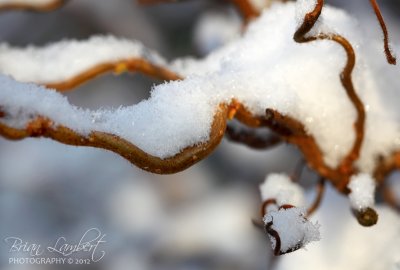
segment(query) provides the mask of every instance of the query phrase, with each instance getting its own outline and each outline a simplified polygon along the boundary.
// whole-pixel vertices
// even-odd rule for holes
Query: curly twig
[[[302,247],[301,241],[297,244],[285,251],[286,252],[281,251],[281,238],[279,234],[276,230],[272,228],[273,224],[273,217],[271,221],[266,223],[264,227],[266,233],[270,235],[271,237],[275,239],[275,243],[274,254],[276,256],[278,256],[293,252],[297,250]],[[286,204],[279,206],[278,210],[294,208],[294,206],[289,204]]]
[[[326,34],[320,34],[316,36],[306,36],[315,24],[321,13],[324,4],[324,0],[318,0],[314,10],[305,15],[302,25],[297,30],[294,35],[294,39],[296,42],[303,43],[318,40],[331,40],[339,44],[345,50],[347,57],[347,62],[340,75],[341,82],[350,100],[353,104],[357,112],[357,118],[354,124],[354,126],[356,137],[352,147],[349,152],[342,161],[339,168],[344,174],[351,174],[354,170],[353,165],[354,161],[358,159],[364,138],[365,117],[366,117],[363,103],[355,91],[352,80],[352,74],[355,64],[355,53],[353,47],[347,39],[339,35],[335,34],[330,35]],[[346,186],[347,182],[342,183]]]
[[[292,173],[290,178],[291,178],[293,182],[298,182],[301,178],[301,176],[303,172],[306,165],[306,162],[302,156],[297,163],[293,172]]]
[[[164,67],[156,65],[145,59],[136,58],[132,59],[121,60],[116,62],[101,63],[81,73],[74,76],[73,78],[63,81],[51,83],[41,83],[48,88],[55,89],[59,91],[66,91],[71,90],[76,87],[96,77],[108,72],[113,72],[117,74],[128,71],[131,72],[140,72],[144,74],[158,79],[165,80],[169,81],[182,79],[182,77],[174,72]]]
[[[314,213],[318,208],[319,207],[322,200],[325,189],[325,180],[324,178],[320,178],[317,185],[317,195],[314,201],[311,206],[307,209],[307,213],[306,216],[308,217]]]
[[[228,0],[233,3],[238,10],[242,15],[245,21],[248,22],[255,18],[257,18],[260,14],[260,12],[254,8],[254,7],[249,0]]]
[[[268,199],[264,201],[263,202],[261,206],[260,211],[261,217],[264,217],[265,216],[267,212],[267,207],[271,204],[275,204],[276,206],[277,202],[276,199]]]
[[[377,0],[370,0],[371,6],[372,4],[373,9],[381,28],[381,29],[384,36],[383,42],[384,40],[384,50],[387,61],[389,64],[396,65],[396,59],[393,55],[390,48],[389,43],[389,34],[383,17],[380,10],[379,6],[376,1]]]
[[[150,172],[166,174],[175,173],[183,170],[193,165],[211,153],[214,148],[218,145],[223,136],[226,124],[227,114],[226,106],[221,106],[216,112],[212,125],[210,134],[210,138],[207,142],[186,148],[174,156],[169,158],[163,159],[150,155],[124,139],[112,134],[97,131],[93,131],[87,136],[81,135],[67,127],[55,124],[52,120],[47,118],[38,116],[27,124],[25,128],[21,129],[10,127],[5,124],[0,122],[0,135],[12,140],[20,140],[29,137],[43,137],[52,139],[68,145],[85,146],[89,146],[106,149],[117,153],[131,162],[140,168]],[[7,112],[2,112],[3,117],[7,117]]]

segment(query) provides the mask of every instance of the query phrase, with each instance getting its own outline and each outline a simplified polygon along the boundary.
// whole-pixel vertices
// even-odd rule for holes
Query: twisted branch
[[[356,137],[352,147],[339,166],[340,171],[345,174],[350,174],[354,173],[355,169],[353,166],[354,162],[359,158],[361,147],[364,139],[365,119],[366,115],[365,112],[364,105],[354,89],[352,78],[352,74],[355,64],[355,53],[353,47],[347,39],[339,35],[335,34],[330,35],[326,34],[320,34],[316,36],[306,36],[315,24],[321,13],[324,4],[324,0],[318,0],[314,10],[305,15],[302,25],[297,30],[294,35],[294,40],[299,43],[304,43],[319,40],[331,40],[337,43],[345,50],[347,57],[347,62],[340,75],[341,82],[345,90],[347,95],[355,108],[357,113],[357,117],[354,126]],[[343,182],[341,189],[344,189],[348,182]]]
[[[198,145],[189,147],[173,157],[162,159],[153,156],[146,153],[131,143],[115,135],[96,131],[91,132],[87,137],[79,134],[68,127],[57,125],[51,119],[39,116],[27,124],[25,128],[17,129],[0,122],[0,135],[13,140],[19,140],[28,137],[43,137],[50,138],[65,144],[83,146],[89,146],[107,149],[116,153],[124,157],[137,166],[147,171],[163,174],[173,173],[181,171],[189,167],[208,155],[220,142],[224,134],[226,127],[226,123],[229,117],[234,117],[246,125],[253,127],[269,127],[279,135],[286,141],[297,145],[303,153],[310,166],[316,170],[319,174],[326,178],[331,179],[332,183],[339,187],[342,180],[346,176],[324,164],[322,154],[313,137],[306,133],[303,125],[296,120],[272,110],[267,110],[267,117],[254,116],[241,104],[234,100],[229,104],[221,104],[216,110],[208,141]],[[7,112],[0,108],[0,112],[1,117],[7,117]]]
[[[139,58],[132,58],[134,59],[129,59],[112,62],[100,63],[93,67],[87,70],[82,72],[67,80],[58,82],[50,83],[41,83],[48,88],[56,89],[61,92],[71,90],[80,85],[96,77],[104,74],[109,72],[113,72],[118,75],[124,72],[139,72],[157,79],[169,81],[174,80],[179,80],[183,78],[174,72],[164,67],[156,65],[145,59]]]
[[[376,1],[377,0],[370,0],[371,6],[372,4],[373,9],[381,28],[382,32],[384,36],[383,40],[384,42],[384,50],[387,61],[389,64],[396,65],[396,59],[393,55],[390,48],[389,43],[389,34],[383,17],[380,10],[379,6]]]
[[[307,210],[307,212],[306,216],[308,217],[312,215],[319,207],[323,197],[325,189],[325,180],[324,178],[320,178],[317,185],[317,195],[314,201],[311,205]]]
[[[29,137],[43,137],[52,139],[68,145],[97,147],[112,151],[122,156],[141,169],[151,172],[161,174],[169,174],[181,171],[191,166],[204,158],[211,153],[214,148],[219,144],[223,136],[226,125],[227,113],[227,106],[220,106],[215,115],[208,141],[204,143],[188,147],[172,157],[163,159],[150,155],[131,143],[124,139],[115,135],[97,131],[92,131],[88,136],[84,136],[67,127],[55,124],[51,119],[39,116],[29,122],[24,129],[14,128],[0,122],[0,135],[12,140],[20,140]],[[1,117],[6,117],[8,112],[3,112]]]
[[[260,14],[260,12],[254,8],[254,7],[249,0],[228,0],[233,3],[239,12],[240,12],[246,23],[250,21],[255,18],[257,18]]]

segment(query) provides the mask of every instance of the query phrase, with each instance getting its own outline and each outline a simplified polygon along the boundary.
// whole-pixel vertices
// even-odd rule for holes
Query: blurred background
[[[182,173],[164,176],[144,172],[113,153],[97,149],[67,146],[45,139],[29,139],[13,142],[0,138],[0,269],[113,269],[117,270],[134,269],[248,269],[310,269],[377,269],[386,265],[370,268],[365,258],[369,256],[384,256],[387,248],[384,243],[387,239],[400,236],[398,219],[387,214],[394,220],[393,227],[378,227],[368,231],[358,226],[348,210],[346,199],[329,189],[316,218],[321,223],[323,240],[310,246],[308,251],[302,250],[278,259],[272,257],[268,237],[252,225],[251,218],[258,218],[260,201],[258,186],[269,172],[293,172],[301,157],[296,148],[284,144],[267,151],[256,151],[224,140],[210,157]],[[70,0],[62,9],[48,13],[39,13],[12,11],[0,13],[0,40],[16,46],[41,45],[64,39],[84,39],[95,34],[108,34],[142,41],[147,47],[155,49],[168,59],[189,55],[201,57],[225,43],[239,37],[241,29],[241,19],[232,7],[222,1],[194,0],[176,4],[162,4],[154,6],[141,6],[131,0]],[[11,253],[4,239],[12,236],[44,246],[52,245],[60,237],[64,237],[71,243],[77,243],[89,228],[96,228],[106,235],[98,250],[106,252],[101,261],[87,265],[51,265],[9,264],[9,257],[27,257],[24,253]],[[134,104],[147,97],[152,85],[160,82],[135,74],[124,74],[120,76],[107,75],[100,77],[66,94],[72,104],[91,109]],[[368,1],[331,0],[326,3],[344,8],[357,16],[367,36],[380,38],[380,30]],[[397,1],[379,1],[396,45],[400,43],[398,23],[400,8]],[[317,178],[307,169],[301,178],[306,187]],[[400,262],[400,249],[393,246],[391,254]],[[386,231],[388,236],[371,238],[380,230]],[[315,190],[307,188],[307,197],[311,202]],[[91,257],[89,253],[78,253],[73,256],[79,258]]]

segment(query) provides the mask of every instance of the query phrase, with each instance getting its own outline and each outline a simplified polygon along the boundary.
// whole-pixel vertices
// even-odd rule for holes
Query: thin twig
[[[246,23],[250,22],[252,19],[257,18],[260,14],[260,12],[254,8],[254,7],[249,0],[228,0],[233,3],[239,12],[240,12],[244,19]]]
[[[182,79],[182,77],[174,72],[170,70],[166,67],[158,66],[145,59],[137,58],[133,58],[135,59],[130,59],[113,62],[101,63],[93,67],[74,76],[74,77],[64,81],[49,83],[41,83],[48,88],[56,89],[61,92],[71,90],[80,85],[96,77],[108,72],[114,72],[115,74],[119,74],[123,72],[139,72],[144,74],[158,79],[167,81],[176,80]]]
[[[276,199],[268,199],[264,201],[261,206],[260,210],[260,214],[262,218],[266,215],[267,211],[267,207],[272,204],[277,204]]]
[[[389,35],[384,19],[382,15],[378,4],[377,4],[376,0],[370,0],[370,2],[373,8],[375,14],[382,30],[384,38],[383,37],[384,45],[384,50],[387,61],[389,64],[396,65],[396,57],[394,57],[391,51],[389,44]]]
[[[301,157],[296,164],[295,168],[291,176],[291,178],[293,182],[298,182],[301,178],[302,172],[303,174],[304,169],[306,166],[306,162],[303,157]]]
[[[364,139],[365,119],[365,111],[363,103],[355,91],[352,80],[352,74],[355,64],[355,53],[353,47],[347,39],[337,34],[322,34],[315,36],[306,36],[315,24],[321,13],[324,4],[324,0],[318,0],[314,10],[306,14],[302,24],[296,31],[294,35],[294,39],[296,42],[303,43],[318,40],[331,40],[339,44],[345,50],[347,57],[347,62],[340,75],[341,82],[349,98],[357,112],[357,117],[354,126],[356,137],[352,147],[348,153],[343,159],[338,169],[344,174],[351,175],[354,171],[353,164],[359,157],[362,144]],[[344,189],[348,182],[344,180],[340,189]]]
[[[319,207],[323,197],[325,189],[325,180],[324,178],[320,178],[317,185],[317,194],[316,198],[311,206],[307,209],[307,213],[306,216],[308,217],[314,213],[318,208]]]

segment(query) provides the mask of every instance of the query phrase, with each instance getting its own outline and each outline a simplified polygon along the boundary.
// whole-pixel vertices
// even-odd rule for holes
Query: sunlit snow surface
[[[348,203],[346,198],[342,196],[338,196],[336,191],[329,187],[323,201],[322,208],[321,206],[312,218],[319,221],[321,233],[321,240],[310,245],[303,249],[289,254],[280,259],[275,269],[279,270],[294,269],[356,269],[397,270],[400,265],[400,245],[398,244],[400,240],[400,221],[398,213],[384,206],[377,206],[376,209],[379,215],[379,220],[377,224],[371,227],[361,227],[348,209]]]
[[[272,173],[267,176],[265,180],[260,186],[261,197],[263,201],[270,199],[275,199],[278,206],[286,204],[290,204],[298,207],[304,205],[304,196],[302,187],[297,183],[293,182],[287,175],[283,174]]]
[[[254,114],[263,115],[267,107],[296,118],[304,123],[308,132],[313,135],[324,154],[325,163],[335,167],[351,147],[354,139],[353,123],[355,118],[355,112],[339,80],[339,75],[346,61],[343,49],[332,41],[321,41],[305,44],[297,44],[292,39],[297,23],[295,19],[295,3],[275,4],[250,25],[242,38],[232,42],[201,60],[183,59],[172,62],[171,69],[187,76],[185,80],[166,83],[153,87],[150,98],[136,105],[111,111],[90,112],[73,108],[57,94],[38,87],[20,85],[5,77],[1,77],[0,105],[13,113],[11,124],[21,126],[28,120],[32,112],[50,117],[60,124],[65,125],[85,134],[93,130],[111,132],[128,140],[150,154],[163,158],[173,156],[186,147],[207,140],[215,111],[220,103],[229,103],[233,97],[238,99]],[[393,100],[398,100],[396,91],[398,67],[389,66],[385,63],[378,46],[363,43],[358,24],[342,11],[325,6],[322,17],[323,24],[316,31],[327,29],[340,33],[349,38],[357,52],[357,66],[353,76],[356,88],[364,102],[367,112],[366,135],[358,164],[362,171],[369,172],[374,168],[375,159],[379,154],[386,155],[399,148],[398,106]],[[66,70],[57,67],[68,65],[64,62],[80,58],[79,51],[69,56],[72,42],[64,42],[58,53],[69,55],[59,62],[44,58],[34,58],[27,49],[24,57],[33,63],[38,61],[45,66],[50,65],[62,75]],[[0,57],[0,70],[16,78],[26,74],[24,67],[11,71],[10,62],[1,61],[2,57],[14,49],[3,46]],[[97,62],[97,54],[92,59],[93,63]],[[107,50],[105,54],[110,54],[113,50]],[[116,43],[109,43],[111,48]],[[85,51],[85,56],[91,52]]]
[[[278,233],[280,242],[280,252],[285,253],[291,250],[296,250],[304,247],[311,242],[320,240],[319,224],[308,221],[305,217],[306,209],[294,207],[287,209],[280,209],[277,211],[271,211],[267,214],[265,216],[263,220],[267,227],[269,223],[271,223],[270,227]],[[269,235],[272,244],[272,248],[275,249],[278,241],[271,235]]]
[[[357,210],[361,210],[369,207],[373,207],[375,200],[374,201],[375,196],[376,180],[372,178],[369,174],[362,173],[351,177],[348,187],[351,191],[349,195],[350,202],[353,208]]]

